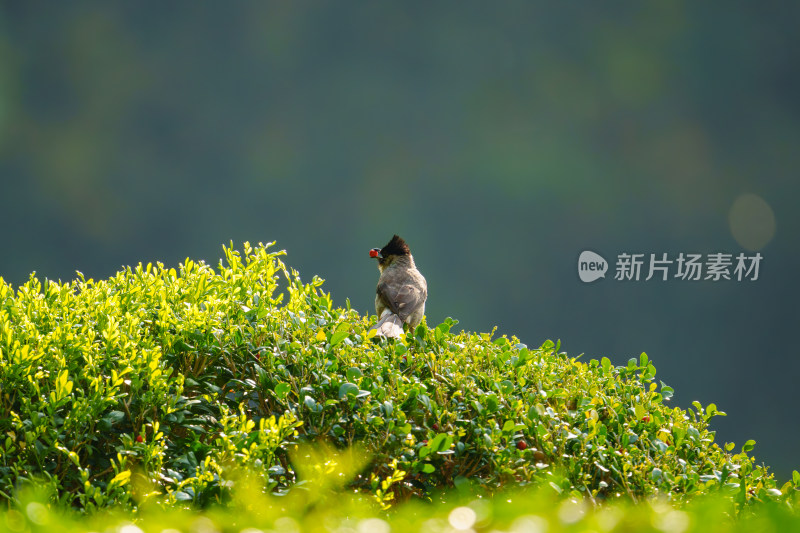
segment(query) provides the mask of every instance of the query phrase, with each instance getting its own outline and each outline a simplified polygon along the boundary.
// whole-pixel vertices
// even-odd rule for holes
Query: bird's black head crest
[[[394,235],[387,245],[381,249],[381,254],[383,257],[387,257],[390,255],[410,255],[410,250],[408,246],[403,239],[398,236],[399,235]]]

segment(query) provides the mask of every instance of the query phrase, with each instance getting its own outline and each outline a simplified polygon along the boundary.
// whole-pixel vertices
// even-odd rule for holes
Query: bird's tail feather
[[[385,337],[396,338],[403,334],[403,321],[399,316],[386,309],[384,311],[375,327],[377,334]]]

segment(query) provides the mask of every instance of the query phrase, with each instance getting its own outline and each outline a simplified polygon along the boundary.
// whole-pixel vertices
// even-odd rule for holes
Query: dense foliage
[[[35,278],[15,290],[0,279],[0,497],[12,502],[26,484],[46,487],[46,497],[64,506],[90,510],[119,504],[135,510],[151,502],[200,506],[227,502],[242,485],[281,495],[317,479],[331,480],[333,488],[354,490],[386,509],[398,500],[443,498],[444,488],[487,497],[501,489],[532,487],[554,493],[553,497],[593,504],[610,499],[638,500],[658,495],[679,504],[712,493],[742,508],[753,501],[775,500],[794,504],[798,477],[779,488],[771,474],[748,454],[754,443],[748,441],[737,454],[732,445],[718,446],[707,424],[718,412],[714,405],[686,410],[667,406],[673,389],[655,381],[656,370],[646,355],[617,367],[607,359],[583,362],[562,353],[552,341],[532,350],[513,338],[452,331],[453,319],[429,329],[424,323],[398,342],[369,336],[373,319],[334,305],[316,277],[306,284],[266,246],[245,244],[243,254],[228,247],[218,269],[187,259],[177,271],[159,264],[126,268],[108,280],[77,279],[65,284]]]

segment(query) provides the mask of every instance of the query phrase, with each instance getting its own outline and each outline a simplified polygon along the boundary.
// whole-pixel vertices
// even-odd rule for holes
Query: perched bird
[[[424,313],[427,294],[427,284],[425,279],[416,267],[408,246],[402,238],[396,235],[382,248],[373,248],[369,253],[370,257],[377,258],[380,275],[377,287],[375,305],[379,319],[375,327],[377,334],[386,337],[399,337],[403,332],[403,323],[407,323],[413,330],[421,321]]]

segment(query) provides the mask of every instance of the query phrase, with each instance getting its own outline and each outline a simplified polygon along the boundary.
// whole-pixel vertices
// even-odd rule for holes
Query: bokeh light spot
[[[776,229],[776,221],[774,213],[769,204],[760,196],[751,193],[747,193],[739,196],[733,203],[729,212],[729,221],[731,232],[736,241],[744,248],[750,251],[761,250],[774,236]]]
[[[457,530],[469,530],[474,524],[477,518],[477,515],[474,510],[468,507],[458,507],[453,509],[449,515],[448,520],[451,526]]]

